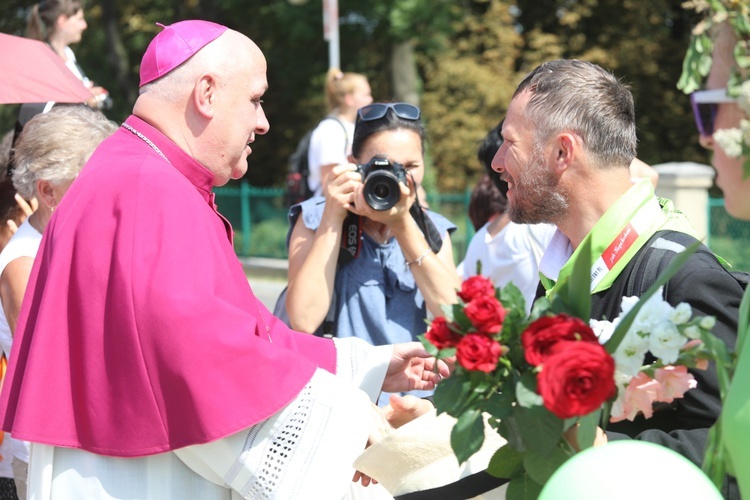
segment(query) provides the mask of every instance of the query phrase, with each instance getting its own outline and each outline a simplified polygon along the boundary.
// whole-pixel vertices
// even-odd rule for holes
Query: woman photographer
[[[286,306],[291,326],[300,331],[321,334],[324,321],[332,326],[330,334],[340,337],[359,336],[375,346],[411,340],[425,331],[427,313],[442,315],[440,305],[454,302],[459,283],[454,264],[450,235],[456,226],[438,214],[421,209],[416,193],[424,175],[424,131],[418,107],[403,103],[374,103],[358,110],[349,164],[340,164],[333,168],[324,188],[324,197],[315,197],[291,208],[290,216],[292,227],[288,241],[289,259],[289,283]],[[377,170],[381,177],[399,176],[401,164],[405,170],[406,183],[396,182],[395,205],[385,210],[376,210],[370,205],[386,201],[388,184],[377,186],[378,181],[362,182],[367,173]],[[356,258],[341,250],[343,237],[345,246],[360,246]],[[374,159],[386,167],[367,166]]]

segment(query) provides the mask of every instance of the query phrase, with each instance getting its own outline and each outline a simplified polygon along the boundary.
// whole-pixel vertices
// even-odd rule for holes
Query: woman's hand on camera
[[[394,206],[387,210],[375,210],[368,204],[364,196],[364,184],[359,185],[355,197],[355,209],[351,211],[380,223],[385,224],[390,227],[408,222],[411,218],[409,211],[416,198],[416,192],[413,188],[413,182],[410,175],[407,180],[409,184],[408,186],[400,182],[398,184],[400,191],[400,198]]]
[[[348,211],[354,211],[355,197],[358,188],[362,183],[360,174],[358,173],[356,165],[351,164],[342,164],[335,166],[327,177],[323,191],[326,199],[326,205],[324,211],[324,217],[326,216],[326,212],[331,216],[343,221]]]

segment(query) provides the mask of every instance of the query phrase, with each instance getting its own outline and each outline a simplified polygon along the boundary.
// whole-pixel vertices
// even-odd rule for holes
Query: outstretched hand
[[[398,428],[407,423],[431,411],[434,407],[430,401],[411,395],[401,396],[397,394],[392,394],[389,399],[389,405],[384,407],[383,411],[387,420],[393,428]]]
[[[428,353],[420,343],[415,342],[397,344],[393,345],[393,355],[384,380],[382,390],[386,392],[398,392],[416,390],[432,390],[442,378],[450,375],[449,366],[442,361],[438,361]]]

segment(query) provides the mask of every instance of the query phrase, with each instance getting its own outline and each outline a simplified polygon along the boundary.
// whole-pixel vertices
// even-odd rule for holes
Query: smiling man
[[[432,371],[435,362],[416,342],[376,348],[351,339],[329,340],[291,331],[255,298],[233,249],[231,226],[216,210],[212,188],[244,175],[251,143],[270,129],[260,101],[267,87],[265,58],[259,48],[244,35],[208,21],[184,21],[165,27],[151,42],[142,61],[140,95],[131,115],[117,132],[97,149],[47,225],[20,315],[9,370],[0,400],[2,428],[32,443],[29,483],[30,498],[112,498],[195,499],[341,497],[352,477],[354,458],[388,426],[373,403],[380,390],[432,389],[440,375]]]
[[[631,181],[628,168],[636,154],[636,134],[634,104],[629,88],[605,70],[591,63],[574,60],[559,60],[542,64],[528,75],[515,91],[502,128],[503,144],[493,160],[493,167],[509,185],[508,196],[511,220],[520,223],[554,223],[558,228],[542,258],[539,268],[543,288],[537,295],[554,293],[558,283],[571,275],[574,260],[585,247],[583,243],[590,242],[592,267],[590,271],[592,302],[591,317],[598,320],[619,317],[621,297],[642,294],[664,269],[673,255],[695,241],[691,226],[669,201],[657,198],[648,179]],[[673,449],[700,465],[708,431],[719,415],[721,403],[716,373],[713,367],[708,370],[691,370],[699,386],[670,404],[656,408],[653,417],[615,423],[607,427],[607,439],[636,439],[654,442]],[[743,289],[707,248],[701,247],[665,286],[665,299],[674,306],[681,302],[689,302],[695,315],[711,315],[718,319],[713,332],[732,348],[736,340],[738,309]],[[727,482],[722,492],[728,498],[738,498],[736,484]]]

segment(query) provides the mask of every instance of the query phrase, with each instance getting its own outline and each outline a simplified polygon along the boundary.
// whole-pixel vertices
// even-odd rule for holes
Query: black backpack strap
[[[688,234],[672,230],[662,230],[656,232],[647,242],[638,256],[628,278],[624,296],[642,295],[654,282],[659,275],[669,264],[679,250],[674,248],[667,248],[656,245],[659,239],[677,244],[684,249],[696,242],[696,238]],[[700,247],[697,252],[707,252],[706,247]],[[665,286],[665,296],[668,285],[668,282]]]

